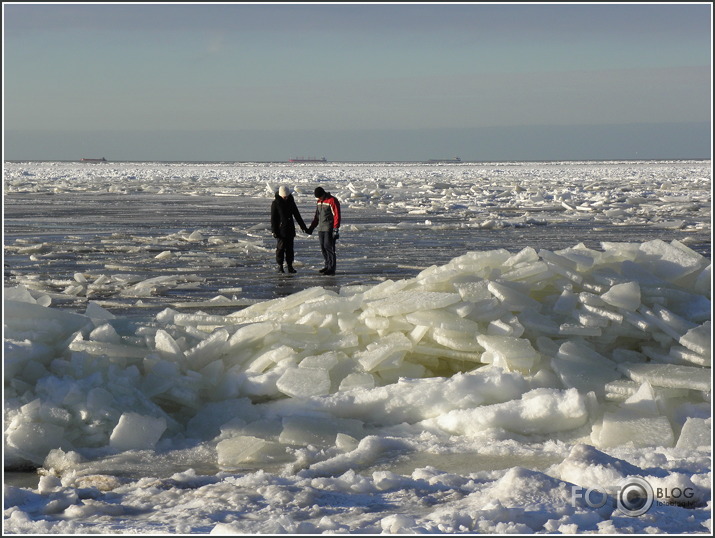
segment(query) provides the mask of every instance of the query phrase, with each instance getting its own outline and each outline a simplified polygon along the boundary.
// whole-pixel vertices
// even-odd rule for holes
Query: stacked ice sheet
[[[218,463],[229,468],[248,461],[280,461],[290,457],[289,446],[331,446],[337,452],[310,465],[310,472],[330,474],[390,449],[390,442],[375,432],[404,422],[420,429],[461,436],[496,429],[508,435],[541,436],[572,434],[597,446],[669,446],[700,442],[688,410],[711,398],[711,262],[679,242],[653,241],[645,243],[604,243],[598,252],[581,245],[555,252],[527,248],[515,254],[504,250],[467,253],[442,266],[432,266],[411,279],[342,288],[338,293],[316,286],[283,298],[259,303],[226,316],[165,310],[152,319],[117,318],[92,303],[83,316],[48,308],[46,297],[35,297],[23,288],[5,289],[5,465],[41,464],[52,450],[104,449],[117,451],[168,446],[186,439],[216,442]]]

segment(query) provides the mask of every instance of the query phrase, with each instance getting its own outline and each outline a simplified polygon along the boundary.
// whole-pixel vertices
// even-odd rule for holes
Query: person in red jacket
[[[310,236],[316,227],[318,228],[321,251],[325,261],[325,267],[318,272],[327,275],[334,275],[336,270],[336,254],[335,243],[339,237],[339,229],[341,222],[341,215],[339,200],[327,192],[321,187],[317,187],[314,192],[317,202],[316,214],[307,232]]]

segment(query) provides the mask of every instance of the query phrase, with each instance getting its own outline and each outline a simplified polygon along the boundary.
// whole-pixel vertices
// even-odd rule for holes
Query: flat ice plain
[[[4,166],[4,533],[187,533],[191,534],[320,533],[709,533],[711,529],[711,161],[705,161],[418,164],[414,163],[128,163],[6,162]],[[339,197],[343,210],[337,275],[325,278],[317,238],[298,234],[296,275],[276,275],[268,217],[273,194],[282,183],[292,188],[304,220],[311,221],[317,185]],[[627,499],[632,491],[643,494],[648,507]]]

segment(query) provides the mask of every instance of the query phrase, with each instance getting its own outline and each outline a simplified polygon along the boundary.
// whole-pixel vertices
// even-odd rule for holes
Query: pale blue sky
[[[325,156],[330,160],[418,160],[459,155],[465,160],[539,159],[710,158],[712,11],[710,3],[648,4],[207,4],[4,4],[3,9],[4,159],[74,159],[99,156],[114,160],[284,160],[294,156]]]

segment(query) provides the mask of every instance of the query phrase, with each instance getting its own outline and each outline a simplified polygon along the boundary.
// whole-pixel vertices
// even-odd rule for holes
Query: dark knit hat
[[[326,191],[321,187],[317,187],[314,192],[315,197],[318,198],[323,197],[326,193]]]

